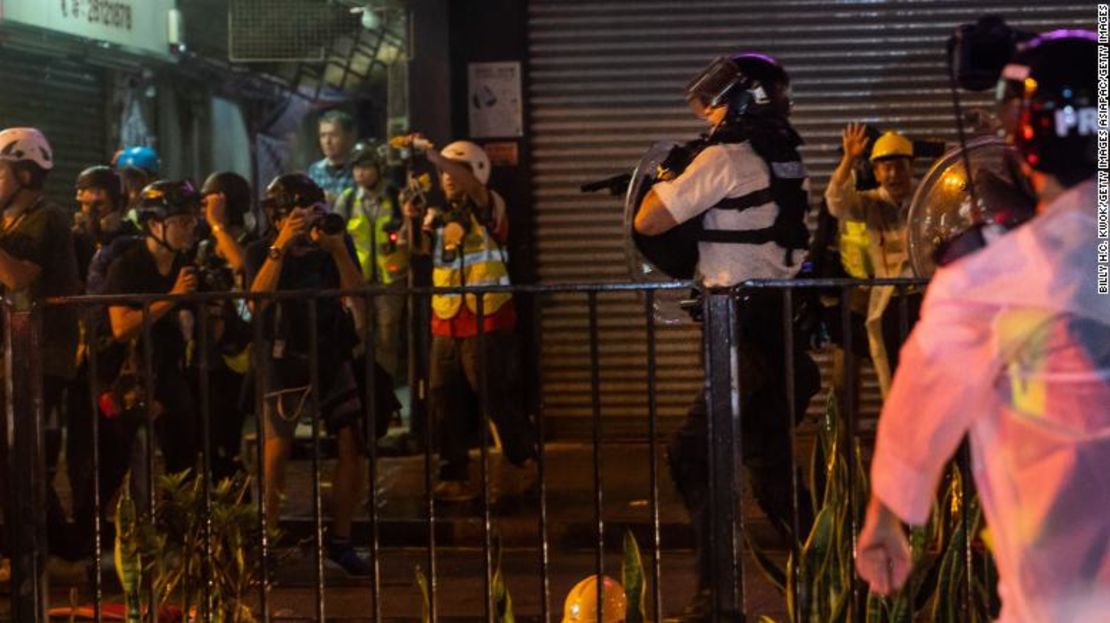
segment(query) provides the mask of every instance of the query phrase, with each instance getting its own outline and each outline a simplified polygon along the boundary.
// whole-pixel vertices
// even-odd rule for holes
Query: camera
[[[310,221],[308,225],[308,229],[317,229],[327,235],[336,235],[342,233],[346,230],[346,223],[344,219],[341,215],[333,213],[325,213],[317,216]]]
[[[1034,37],[1034,33],[1016,30],[1008,26],[1000,16],[987,14],[974,23],[959,26],[948,42],[948,51],[950,68],[959,86],[970,91],[983,91],[995,86],[1005,65],[1013,58],[1019,44]]]
[[[227,262],[216,253],[214,241],[210,239],[200,241],[198,245],[194,263],[194,270],[198,281],[197,292],[227,292],[232,290],[235,285],[234,274]]]

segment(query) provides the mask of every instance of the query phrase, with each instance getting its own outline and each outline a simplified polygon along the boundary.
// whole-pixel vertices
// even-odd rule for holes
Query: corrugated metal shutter
[[[817,0],[706,2],[645,1],[609,2],[534,0],[529,5],[529,88],[539,276],[545,282],[626,280],[620,201],[601,194],[580,195],[577,185],[627,170],[655,139],[693,137],[703,126],[689,114],[681,93],[686,82],[713,57],[744,49],[762,49],[778,57],[791,73],[796,104],[793,121],[808,144],[803,151],[816,193],[821,193],[838,157],[840,131],[848,121],[863,121],[885,128],[898,128],[915,138],[956,139],[944,60],[944,42],[957,24],[970,22],[986,12],[1003,15],[1012,25],[1037,32],[1064,26],[1094,28],[1093,7],[1076,2],[852,1],[831,3]],[[586,311],[583,298],[561,297],[542,309],[544,401],[554,429],[569,432],[591,412]],[[609,431],[641,431],[646,402],[642,311],[634,296],[604,296],[601,311],[602,401]],[[697,331],[667,328],[659,332],[660,415],[680,416],[700,380]],[[865,384],[864,405],[873,410],[878,402],[873,379]],[[967,107],[987,105],[990,95],[964,97]]]
[[[102,68],[68,60],[44,57],[4,48],[0,63],[0,127],[33,126],[44,132],[54,151],[55,169],[47,178],[48,196],[64,208],[73,205],[73,184],[78,173],[84,168],[107,160],[104,72]]]

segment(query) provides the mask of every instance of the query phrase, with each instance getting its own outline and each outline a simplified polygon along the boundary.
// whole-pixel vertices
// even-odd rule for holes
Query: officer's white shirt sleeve
[[[737,170],[736,162],[722,145],[713,145],[706,148],[697,155],[683,173],[673,180],[656,183],[652,188],[676,222],[680,224],[695,217],[727,197],[739,196],[738,189],[743,179]]]

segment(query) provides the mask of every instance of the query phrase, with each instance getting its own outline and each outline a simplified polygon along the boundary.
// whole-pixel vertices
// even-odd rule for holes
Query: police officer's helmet
[[[164,220],[175,216],[186,215],[197,216],[201,203],[201,196],[192,181],[187,179],[178,181],[158,180],[148,185],[140,192],[138,211],[140,219],[144,222],[155,220]]]
[[[104,190],[113,210],[121,209],[125,205],[127,198],[122,177],[115,169],[105,165],[96,165],[85,169],[79,173],[75,185],[76,191],[87,190]]]
[[[296,208],[307,208],[326,203],[324,191],[310,178],[306,175],[301,173],[291,173],[278,176],[267,186],[263,205],[266,210],[268,218],[272,224]]]
[[[686,96],[691,108],[697,111],[722,105],[728,105],[730,117],[788,116],[791,108],[789,76],[779,62],[769,55],[758,52],[743,52],[727,57],[719,57],[689,83],[686,88]]]
[[[1018,99],[1016,127],[1012,128],[1013,140],[1027,163],[1036,170],[1056,176],[1064,186],[1070,187],[1095,174],[1097,162],[1097,37],[1093,32],[1078,30],[1058,30],[1036,37],[1023,46],[1011,62],[1005,66],[999,83],[998,96],[1001,103]]]
[[[222,193],[226,200],[226,212],[227,224],[235,226],[244,226],[244,216],[252,211],[252,191],[249,183],[242,175],[229,171],[212,173],[205,181],[201,189],[201,194],[206,195],[214,193]]]

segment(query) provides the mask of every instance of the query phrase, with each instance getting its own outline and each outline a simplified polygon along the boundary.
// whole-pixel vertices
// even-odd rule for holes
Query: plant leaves
[[[645,583],[641,552],[637,542],[631,531],[626,528],[623,540],[623,554],[621,572],[627,603],[629,607],[626,614],[626,623],[642,623],[645,617],[644,606]]]

